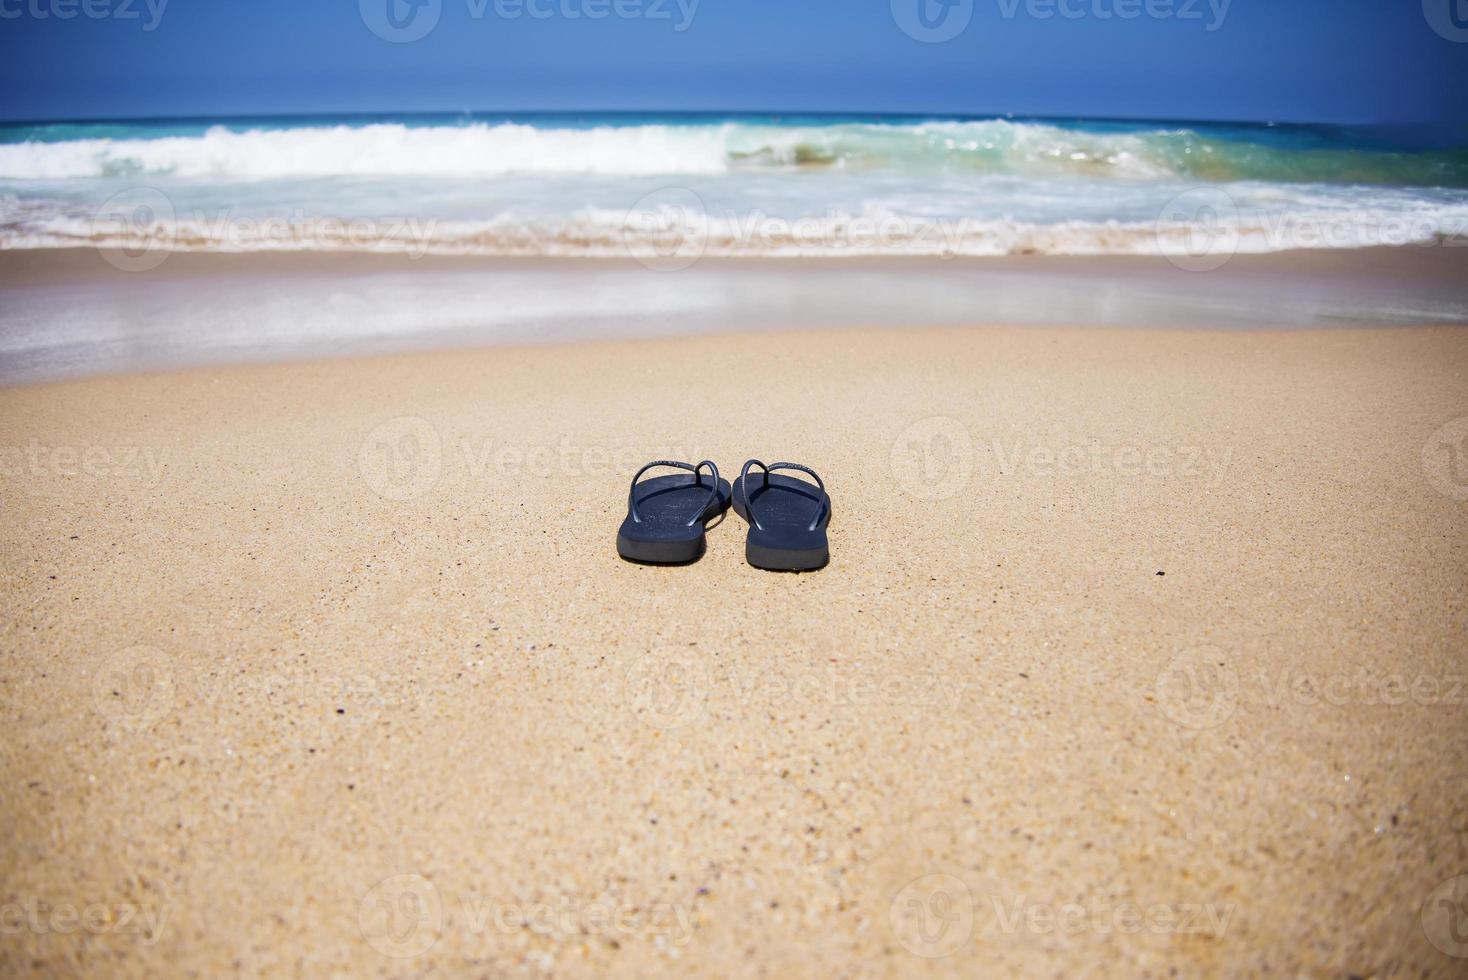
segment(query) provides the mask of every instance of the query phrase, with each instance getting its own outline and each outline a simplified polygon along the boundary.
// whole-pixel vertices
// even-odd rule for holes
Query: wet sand
[[[951,258],[705,259],[677,272],[656,272],[630,259],[514,259],[349,253],[181,253],[153,256],[138,269],[119,254],[80,249],[0,252],[0,385],[235,363],[261,363],[435,350],[730,333],[968,325],[1030,325],[1244,329],[1468,323],[1468,248],[1444,246],[1237,255],[1210,272],[1188,271],[1163,258],[1136,256]]]

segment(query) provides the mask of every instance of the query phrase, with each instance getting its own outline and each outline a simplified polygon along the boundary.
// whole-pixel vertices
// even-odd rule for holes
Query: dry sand
[[[707,337],[206,370],[0,391],[0,682],[5,733],[0,764],[0,973],[106,975],[536,973],[647,975],[1464,975],[1447,882],[1468,871],[1468,468],[1451,467],[1468,434],[1468,331],[1450,328],[1232,333],[978,328]],[[750,455],[812,464],[833,493],[832,565],[815,575],[769,575],[743,563],[743,523],[731,513],[697,565],[663,569],[621,563],[612,546],[633,467],[661,455],[714,458],[729,475]]]

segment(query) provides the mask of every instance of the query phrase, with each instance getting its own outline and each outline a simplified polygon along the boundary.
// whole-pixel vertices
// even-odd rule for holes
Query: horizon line
[[[1197,124],[1269,128],[1300,127],[1354,129],[1468,131],[1468,122],[1356,122],[1166,117],[995,112],[883,111],[789,109],[479,109],[445,110],[372,110],[236,113],[206,115],[120,116],[0,119],[0,126],[90,125],[115,124],[233,122],[276,120],[366,119],[390,117],[457,117],[596,116],[743,117],[797,117],[875,119],[1007,120],[1056,122],[1075,121],[1083,122],[1168,125]]]

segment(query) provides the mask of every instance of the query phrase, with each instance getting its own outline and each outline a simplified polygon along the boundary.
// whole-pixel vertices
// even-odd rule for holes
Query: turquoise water
[[[696,238],[701,255],[1184,253],[1224,233],[1237,251],[1462,241],[1468,225],[1468,143],[1461,133],[1329,127],[981,118],[623,114],[526,114],[510,116],[404,116],[67,123],[0,127],[0,248],[99,244],[132,246],[165,238],[174,249],[320,248],[515,255],[669,254]]]

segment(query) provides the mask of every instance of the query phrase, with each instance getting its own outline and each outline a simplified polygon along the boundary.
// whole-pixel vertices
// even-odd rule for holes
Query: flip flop
[[[717,465],[706,459],[695,466],[680,461],[658,460],[646,464],[634,475],[628,498],[628,514],[618,531],[617,546],[620,555],[630,561],[654,564],[675,564],[692,562],[702,554],[705,547],[705,522],[725,512],[730,500],[730,484],[719,477]],[[639,484],[641,476],[654,467],[671,467],[690,471],[691,476],[674,474],[651,478]],[[701,472],[707,466],[712,478],[705,483]]]
[[[812,469],[800,464],[784,462],[767,465],[752,458],[745,464],[733,489],[732,504],[735,511],[750,524],[745,550],[748,564],[767,570],[794,571],[816,570],[828,563],[829,551],[826,529],[831,515],[831,501],[820,478]],[[813,477],[815,486],[803,480],[772,474],[775,470],[798,470]],[[762,481],[752,484],[748,479],[749,471],[756,465],[765,473]]]

